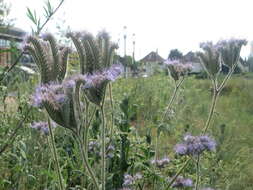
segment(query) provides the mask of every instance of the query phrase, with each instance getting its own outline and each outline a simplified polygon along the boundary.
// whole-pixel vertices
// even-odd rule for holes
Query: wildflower
[[[128,174],[126,174],[125,173],[124,178],[123,186],[130,186],[134,184],[134,177]]]
[[[181,155],[185,155],[187,152],[187,146],[184,144],[179,144],[175,145],[174,149],[176,153],[177,154]]]
[[[116,65],[112,65],[109,69],[107,69],[101,72],[98,72],[91,74],[86,75],[85,78],[86,84],[84,86],[85,90],[87,88],[93,88],[91,87],[99,88],[102,83],[110,81],[115,81],[120,75],[122,73],[123,69],[122,65],[120,65],[114,64]]]
[[[221,53],[222,63],[229,67],[230,68],[232,68],[232,66],[237,64],[238,62],[239,61],[241,48],[242,46],[247,44],[247,41],[243,39],[238,39],[232,38],[228,40],[222,40],[217,43],[217,48],[220,52]]]
[[[183,178],[182,176],[178,176],[172,185],[172,187],[178,188],[185,187],[192,187],[193,185],[193,183],[191,179],[187,178]]]
[[[213,43],[211,42],[204,42],[206,43],[201,43],[200,46],[204,51],[203,53],[201,52],[198,53],[198,55],[202,64],[209,75],[209,76],[213,77],[219,73],[221,69],[220,53],[219,52],[217,46],[213,45]]]
[[[152,160],[151,163],[152,164],[159,168],[164,168],[170,161],[171,160],[167,157],[162,158],[164,159],[156,160]]]
[[[190,63],[186,63],[184,64],[179,60],[167,60],[166,59],[165,64],[168,65],[169,70],[172,77],[175,81],[179,80],[180,76],[184,76],[189,73],[192,69],[192,65]]]
[[[42,134],[47,135],[49,134],[49,131],[48,122],[44,122],[40,121],[41,122],[36,122],[32,123],[30,127],[34,129],[36,129],[42,133]],[[54,122],[52,123],[52,127],[55,127],[56,126]]]
[[[69,80],[64,80],[63,85],[65,88],[69,89],[70,88],[74,88],[76,84],[75,80],[71,79],[67,79]]]
[[[64,93],[63,88],[61,85],[54,83],[50,83],[52,84],[45,84],[37,87],[34,94],[32,96],[32,104],[34,107],[43,108],[43,107],[45,104],[49,104],[53,106],[56,110],[60,108],[61,104],[65,102],[66,98],[67,98]]]
[[[91,154],[91,152],[95,153],[93,152],[98,152],[99,150],[100,145],[98,141],[90,141],[88,145],[88,150]]]
[[[133,176],[129,174],[125,174],[124,177],[123,187],[129,187],[133,186],[136,182],[138,180],[142,179],[142,175],[139,173],[137,173]]]
[[[115,147],[113,145],[109,145],[106,152],[106,157],[109,158],[113,158],[114,157],[114,153]]]
[[[174,148],[176,154],[183,155],[198,155],[202,153],[204,151],[214,151],[216,146],[216,142],[213,139],[206,135],[200,136],[193,136],[188,134],[184,136],[184,139],[183,143],[177,144]]]

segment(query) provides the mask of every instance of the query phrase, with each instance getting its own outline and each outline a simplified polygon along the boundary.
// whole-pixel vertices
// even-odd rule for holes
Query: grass
[[[201,168],[201,173],[202,185],[207,185],[217,189],[236,190],[240,189],[247,190],[252,190],[253,178],[253,140],[252,136],[253,132],[253,75],[237,75],[233,76],[219,97],[215,113],[209,132],[216,140],[219,145],[215,154],[208,154],[203,157]],[[15,143],[0,158],[0,189],[44,189],[49,186],[52,189],[57,189],[57,174],[53,172],[55,168],[46,139],[45,138],[29,128],[29,123],[40,118],[38,111],[34,110],[23,128],[19,133]],[[152,145],[154,145],[156,133],[162,116],[173,90],[173,82],[166,76],[159,75],[146,78],[138,78],[120,79],[113,84],[113,95],[115,103],[115,118],[119,112],[119,104],[124,97],[129,97],[132,115],[131,124],[139,133],[141,137],[151,133],[152,138]],[[179,142],[185,133],[199,134],[203,127],[207,118],[212,94],[211,84],[209,80],[205,79],[196,79],[191,75],[184,83],[173,105],[170,118],[166,120],[161,137],[159,140],[159,156],[169,155],[173,159],[174,155],[173,150],[174,145]],[[87,174],[76,168],[81,168],[79,160],[73,155],[78,154],[78,148],[73,143],[67,132],[60,128],[56,128],[56,143],[59,154],[60,164],[62,166],[64,179],[69,184],[74,184]],[[21,117],[23,112],[19,110],[15,113],[11,112],[10,113],[0,114],[0,121],[1,127],[0,131],[1,145],[6,141]],[[16,100],[18,104],[26,108],[30,94],[36,81],[32,79],[9,89],[20,92],[20,97]],[[106,98],[106,109],[109,109],[110,99]],[[110,118],[110,114],[108,110],[106,118]]]

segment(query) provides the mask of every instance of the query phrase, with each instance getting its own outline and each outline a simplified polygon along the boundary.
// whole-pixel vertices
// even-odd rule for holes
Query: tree
[[[168,59],[173,60],[178,59],[182,59],[183,58],[183,54],[177,49],[172,49],[169,54]]]
[[[13,20],[14,19],[11,19],[8,17],[10,12],[11,6],[11,5],[6,3],[6,2],[3,1],[5,0],[0,0],[0,26],[7,26],[12,24]]]

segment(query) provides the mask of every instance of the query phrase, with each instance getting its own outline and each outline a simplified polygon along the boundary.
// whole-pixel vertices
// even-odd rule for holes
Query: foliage
[[[11,9],[11,5],[6,3],[4,0],[0,0],[0,27],[3,26],[8,26],[12,24],[13,21],[14,20],[9,18],[9,14]]]
[[[179,60],[183,58],[183,54],[177,49],[172,49],[169,54],[168,57],[168,59],[173,60],[178,60],[179,58]]]

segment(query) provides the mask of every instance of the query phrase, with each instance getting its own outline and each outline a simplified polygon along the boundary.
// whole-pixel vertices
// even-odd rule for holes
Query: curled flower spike
[[[188,63],[183,63],[179,60],[167,60],[166,59],[165,64],[168,65],[169,70],[172,77],[175,81],[179,80],[180,77],[183,76],[187,75],[192,69],[192,64]]]
[[[187,178],[183,178],[182,176],[178,176],[174,183],[173,182],[172,187],[176,188],[191,187],[193,186],[193,181],[191,179]],[[171,179],[167,180],[170,181],[170,180]]]
[[[108,69],[104,70],[105,71],[95,73],[91,75],[89,74],[85,76],[86,85],[82,88],[90,88],[95,87],[93,88],[98,88],[102,83],[116,80],[119,77],[123,70],[123,66],[121,65],[115,65],[117,64],[113,65]]]
[[[220,51],[222,59],[222,63],[231,68],[238,63],[240,56],[240,52],[243,45],[244,47],[247,43],[247,41],[243,39],[236,39],[232,38],[228,40],[222,40],[217,43],[217,49]]]
[[[48,122],[44,122],[40,121],[41,122],[36,122],[32,123],[30,127],[37,130],[41,132],[42,134],[47,135],[49,134],[49,129]],[[56,128],[54,127],[56,127],[55,123],[52,123],[52,127]]]
[[[88,99],[93,103],[99,106],[104,96],[106,87],[109,81],[114,81],[118,77],[121,72],[121,66],[114,65],[112,66],[113,63],[114,51],[117,47],[117,45],[111,42],[109,34],[102,30],[95,39],[91,34],[86,32],[74,33],[68,33],[66,36],[72,40],[77,50],[80,62],[80,66],[81,74],[86,75],[87,82],[85,87],[86,89],[85,93],[86,93]]]
[[[66,73],[67,65],[68,54],[70,53],[70,49],[67,47],[60,48],[57,44],[55,39],[52,34],[47,33],[47,34],[42,35],[42,39],[39,38],[35,36],[27,36],[24,41],[22,47],[23,47],[23,51],[28,52],[33,58],[35,62],[39,68],[41,76],[41,82],[45,84],[54,81],[54,82],[58,81],[62,81],[64,78]]]
[[[117,79],[120,75],[122,73],[123,69],[122,65],[112,65],[109,69],[105,69],[105,70],[101,72],[97,72],[93,74],[89,74],[85,76],[85,80],[86,82],[84,86],[82,88],[86,90],[86,94],[90,101],[98,105],[99,105],[101,101],[103,96],[104,96],[105,88],[109,81],[113,81]]]
[[[183,143],[177,144],[174,148],[176,154],[181,155],[198,155],[202,153],[204,151],[214,151],[216,147],[216,142],[208,136],[207,135],[199,136],[193,136],[188,134],[186,135],[185,135]]]
[[[162,158],[164,159],[156,160],[152,160],[151,163],[152,164],[159,168],[163,168],[167,166],[166,165],[170,162],[170,159],[167,157]]]
[[[199,57],[201,62],[209,76],[213,78],[218,74],[220,73],[221,69],[221,65],[220,54],[218,50],[217,46],[213,45],[213,43],[211,42],[207,42],[205,43],[201,43],[200,46],[204,51],[203,53],[201,52],[197,53],[198,57]]]
[[[74,111],[73,98],[73,89],[69,89],[70,84],[68,85],[65,84],[69,82],[64,81],[62,84],[55,83],[45,84],[37,87],[34,94],[32,96],[32,105],[36,107],[43,108],[45,108],[52,119],[54,121],[61,126],[67,128],[77,128],[77,123]]]

